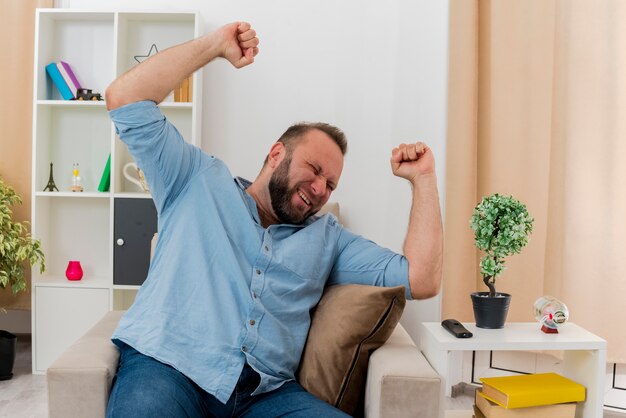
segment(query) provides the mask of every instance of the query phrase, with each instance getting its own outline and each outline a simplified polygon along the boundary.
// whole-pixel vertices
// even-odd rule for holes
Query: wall
[[[2,54],[0,61],[0,91],[4,94],[0,107],[0,174],[7,183],[11,185],[22,198],[23,204],[12,207],[15,221],[30,221],[31,201],[31,138],[32,116],[32,94],[34,35],[35,17],[34,8],[52,6],[52,0],[3,0],[0,4],[0,50]],[[6,308],[8,312],[5,316],[0,310],[0,328],[19,333],[30,333],[29,311],[31,304],[31,292],[21,292],[14,298],[11,289],[4,289],[0,294],[0,308]],[[25,275],[30,281],[30,269]]]
[[[261,40],[260,53],[254,65],[237,72],[224,61],[209,63],[204,74],[203,131],[203,149],[224,159],[234,174],[254,179],[270,146],[291,123],[304,120],[325,121],[342,127],[349,139],[349,149],[341,182],[332,199],[340,202],[346,226],[384,246],[401,252],[411,202],[409,184],[391,174],[388,162],[392,148],[400,142],[427,141],[435,152],[442,207],[445,164],[448,10],[448,1],[351,1],[334,2],[275,0],[262,1],[240,0],[226,2],[185,0],[175,2],[147,0],[112,0],[105,3],[94,0],[67,0],[58,2],[59,6],[75,8],[118,8],[122,10],[199,10],[203,26],[208,31],[233,20],[248,20],[255,27]],[[420,320],[439,320],[440,305],[438,297],[428,302],[409,303],[403,321],[413,336]]]

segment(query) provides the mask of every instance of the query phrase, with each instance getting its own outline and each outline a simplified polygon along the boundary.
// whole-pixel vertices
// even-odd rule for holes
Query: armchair
[[[436,418],[442,416],[443,402],[443,382],[400,324],[395,325],[404,305],[402,298],[402,307],[397,311],[397,316],[387,329],[385,336],[391,334],[384,344],[370,354],[365,385],[365,398],[362,410],[365,416],[370,418],[387,417],[399,418],[410,417]],[[55,360],[47,371],[49,418],[78,417],[104,417],[113,378],[117,370],[120,352],[110,339],[124,311],[113,311],[108,313],[94,326]],[[328,318],[331,323],[350,309],[343,303],[333,307],[327,307]],[[323,345],[324,351],[330,351],[324,338],[336,339],[336,336],[310,332],[307,347],[313,334],[320,339],[317,345]],[[329,211],[339,218],[339,207],[337,203],[328,203],[320,213]],[[359,312],[352,312],[349,323],[355,320],[367,321]],[[328,327],[327,322],[311,326],[323,330]],[[357,344],[359,350],[372,341],[363,340]],[[359,289],[359,299],[366,297]],[[353,372],[349,371],[350,378],[357,377]],[[379,326],[379,318],[371,318]],[[365,326],[369,338],[373,334]],[[391,311],[385,306],[380,307],[386,312]],[[153,249],[156,241],[156,235],[152,243]],[[343,299],[351,300],[349,295]],[[303,358],[307,358],[306,349]]]
[[[410,417],[438,418],[442,407],[443,394],[441,378],[430,365],[404,329],[398,324],[387,342],[371,354],[368,367],[364,410],[365,416],[370,418],[387,417],[399,418]],[[109,340],[124,311],[110,311],[100,321],[56,359],[47,371],[48,400],[49,418],[79,417],[88,418],[104,418],[113,377],[117,369],[119,354],[117,347]]]

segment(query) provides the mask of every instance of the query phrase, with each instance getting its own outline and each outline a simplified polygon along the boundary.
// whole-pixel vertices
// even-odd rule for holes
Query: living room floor
[[[13,371],[14,375],[12,379],[4,381],[0,381],[0,417],[23,418],[44,418],[48,417],[47,408],[46,380],[45,375],[32,375],[31,356],[31,339],[29,334],[19,334],[17,341],[17,353]]]
[[[31,356],[31,340],[30,335],[18,335],[17,351],[12,380],[0,381],[0,418],[47,418],[47,396],[45,375],[32,375]],[[446,410],[471,410],[473,402],[473,388],[469,385],[465,385],[454,398],[446,398]],[[626,418],[626,414],[615,413],[606,411],[603,418]]]

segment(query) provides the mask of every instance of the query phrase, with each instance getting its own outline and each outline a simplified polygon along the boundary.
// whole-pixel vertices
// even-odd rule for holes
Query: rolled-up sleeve
[[[408,275],[408,262],[404,256],[353,233],[343,228],[338,239],[338,254],[329,278],[328,284],[346,284],[351,283],[389,287],[400,286],[405,286],[406,298],[412,300]]]
[[[123,106],[109,112],[110,117],[114,123],[120,139],[126,144],[131,155],[144,173],[157,208],[161,212],[166,205],[176,198],[191,176],[200,169],[201,159],[201,151],[196,147],[185,142],[182,136],[178,131],[166,118],[154,102],[150,101],[142,101]]]

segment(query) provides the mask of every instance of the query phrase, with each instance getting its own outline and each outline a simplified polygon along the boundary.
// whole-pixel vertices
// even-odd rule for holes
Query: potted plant
[[[32,240],[28,230],[28,222],[13,222],[11,206],[17,203],[21,203],[21,198],[0,176],[0,289],[4,289],[10,286],[14,295],[28,287],[24,274],[26,264],[33,265],[39,262],[41,273],[45,270],[44,256],[39,240]],[[16,336],[9,332],[0,329],[0,380],[11,379],[15,357]]]
[[[529,214],[525,205],[512,197],[495,194],[483,198],[474,209],[470,221],[471,228],[474,232],[475,246],[486,253],[479,263],[484,284],[489,288],[489,292],[475,292],[471,294],[477,327],[494,329],[503,328],[507,313],[511,295],[497,292],[495,287],[496,279],[505,269],[505,262],[504,257],[519,253],[528,242],[533,225],[533,219]]]

